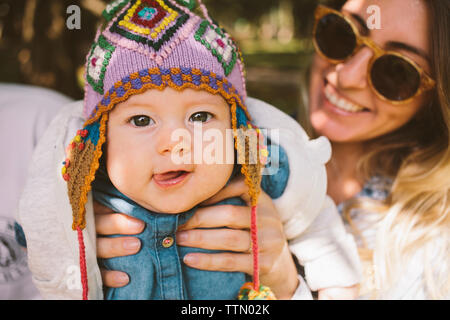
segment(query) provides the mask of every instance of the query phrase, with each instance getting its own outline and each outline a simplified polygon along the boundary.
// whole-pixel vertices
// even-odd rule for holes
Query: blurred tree
[[[69,15],[66,13],[67,7],[73,4],[71,0],[2,0],[0,4],[0,65],[1,69],[0,76],[0,81],[7,82],[14,82],[38,85],[55,89],[74,98],[82,97],[82,91],[77,83],[76,74],[78,67],[82,65],[95,33],[95,29],[99,18],[89,10],[82,10],[81,19],[81,29],[69,30],[66,26],[66,20]]]
[[[244,19],[254,25],[259,25],[261,18],[272,10],[278,8],[282,2],[288,2],[292,9],[292,13],[294,17],[295,29],[295,36],[300,37],[310,37],[314,19],[314,10],[319,3],[325,4],[339,9],[346,0],[247,0],[243,1],[231,0],[203,0],[214,17],[225,25],[231,26],[237,19]]]

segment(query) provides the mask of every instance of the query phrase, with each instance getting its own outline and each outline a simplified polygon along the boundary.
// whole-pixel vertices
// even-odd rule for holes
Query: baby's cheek
[[[127,181],[126,177],[130,177],[130,167],[124,164],[120,157],[108,157],[107,163],[107,167],[108,175],[110,179],[113,184],[119,191],[123,192],[122,190],[127,187]]]
[[[233,164],[214,164],[210,165],[205,165],[202,169],[202,173],[199,180],[201,181],[202,188],[204,192],[204,197],[203,201],[214,195],[222,189],[224,188],[230,178],[233,171]]]
[[[140,158],[135,158],[131,153],[121,152],[111,156],[108,152],[107,163],[107,169],[109,177],[112,183],[119,191],[128,196],[132,195],[143,186],[143,182],[146,178],[149,167],[143,166],[143,161],[139,161]]]

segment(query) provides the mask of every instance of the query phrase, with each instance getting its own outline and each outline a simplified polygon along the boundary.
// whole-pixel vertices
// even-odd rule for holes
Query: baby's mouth
[[[185,180],[191,172],[186,171],[182,170],[177,170],[179,171],[169,171],[164,173],[156,174],[153,175],[153,179],[156,184],[160,187],[164,188],[168,188],[179,184]]]

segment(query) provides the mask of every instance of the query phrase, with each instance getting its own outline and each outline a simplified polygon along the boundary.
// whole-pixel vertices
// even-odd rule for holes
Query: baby
[[[323,165],[329,157],[329,147],[323,140],[309,141],[299,126],[286,116],[246,97],[242,58],[237,46],[226,33],[211,20],[206,9],[199,1],[171,0],[120,0],[109,4],[102,15],[108,20],[97,32],[96,39],[87,58],[84,109],[85,122],[67,149],[58,183],[67,182],[67,195],[56,199],[59,215],[66,215],[69,209],[72,213],[71,227],[77,234],[68,235],[66,216],[48,230],[48,221],[52,221],[50,207],[34,215],[35,202],[26,197],[46,171],[40,167],[45,161],[37,155],[19,210],[18,220],[25,232],[31,269],[36,283],[44,297],[54,298],[71,297],[80,289],[60,286],[66,269],[78,258],[83,298],[102,298],[103,294],[95,252],[95,231],[92,213],[92,198],[114,210],[143,220],[147,226],[138,237],[143,245],[136,255],[102,260],[100,264],[109,269],[126,271],[131,281],[126,287],[106,289],[104,297],[108,299],[222,299],[275,298],[269,289],[259,284],[258,275],[256,225],[258,195],[262,189],[271,197],[280,212],[292,250],[305,267],[307,280],[313,290],[352,286],[358,283],[359,267],[355,244],[345,233],[333,205],[326,196],[326,182]],[[252,205],[252,251],[255,256],[253,284],[242,284],[249,280],[246,274],[235,272],[210,272],[187,267],[182,261],[186,253],[213,251],[177,246],[174,239],[178,227],[187,222],[201,204],[216,194],[234,177],[244,175]],[[257,127],[290,131],[291,136],[280,134],[280,141],[263,136]],[[74,126],[66,119],[57,132],[47,131],[48,140],[54,134],[66,137]],[[247,205],[241,199],[231,198],[217,204]],[[52,262],[59,261],[50,274],[44,266]],[[247,108],[248,102],[261,105],[250,113]],[[193,12],[198,2],[203,18]],[[41,153],[46,142],[42,142],[35,154]],[[55,151],[52,160],[58,158],[61,152]],[[78,254],[68,250],[77,246]],[[197,130],[202,132],[199,144]],[[205,139],[208,134],[216,139]]]
[[[214,133],[222,147],[216,148],[210,154],[234,155],[234,144],[225,142],[232,140],[231,109],[222,96],[187,88],[180,92],[168,86],[163,90],[148,90],[116,105],[109,114],[105,158],[101,163],[92,186],[94,199],[118,212],[129,214],[146,222],[147,228],[138,236],[142,244],[142,250],[134,256],[102,260],[104,267],[115,270],[124,270],[130,275],[131,283],[123,288],[112,288],[107,291],[106,299],[234,299],[247,277],[242,273],[210,272],[189,268],[179,263],[185,254],[198,249],[175,246],[174,240],[177,227],[187,222],[197,206],[220,191],[234,175],[240,174],[234,162],[226,163],[224,159],[207,159],[208,146],[216,147],[214,143],[203,143],[203,149],[199,143],[183,141],[179,143],[171,138],[175,132],[193,137],[196,127],[200,124],[204,137],[209,131]],[[242,200],[235,198],[220,203],[225,204],[245,205]],[[194,162],[194,154],[201,154],[200,161]],[[161,285],[177,289],[161,289]],[[160,281],[154,281],[155,275],[159,275]],[[177,283],[181,277],[184,283]],[[177,155],[181,161],[176,161]]]

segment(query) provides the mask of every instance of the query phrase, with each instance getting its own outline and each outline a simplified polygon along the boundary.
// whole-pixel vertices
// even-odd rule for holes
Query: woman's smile
[[[353,102],[349,99],[341,94],[329,83],[325,82],[325,85],[323,89],[324,103],[324,107],[330,109],[330,111],[338,113],[340,115],[349,116],[356,115],[362,113],[369,112],[371,111],[367,108]]]

